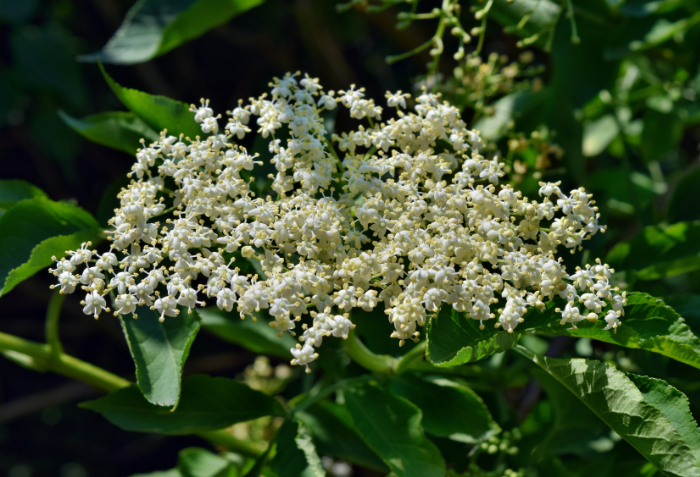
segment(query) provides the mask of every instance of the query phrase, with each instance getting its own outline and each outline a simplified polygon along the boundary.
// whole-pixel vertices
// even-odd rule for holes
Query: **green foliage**
[[[158,139],[158,135],[133,112],[107,112],[94,115],[81,119],[73,118],[63,111],[59,111],[59,115],[67,125],[90,141],[123,151],[130,154],[135,154],[140,145],[140,141],[144,139],[148,142]]]
[[[269,463],[269,469],[273,476],[286,477],[322,477],[326,475],[311,438],[303,425],[293,419],[288,419],[277,432],[274,440],[276,447],[276,453]]]
[[[178,456],[178,468],[179,472],[182,477],[236,477],[238,474],[238,470],[234,463],[227,459],[202,448],[191,447],[181,450]]]
[[[641,280],[652,280],[664,277],[670,277],[700,269],[700,222],[680,222],[669,226],[652,226],[646,227],[635,237],[631,241],[617,243],[607,255],[605,261],[618,270],[624,270],[632,273],[634,278]]]
[[[581,322],[575,330],[555,322],[557,318],[551,305],[543,314],[549,326],[535,329],[536,334],[563,335],[589,338],[626,347],[643,349],[664,355],[700,369],[700,339],[673,308],[665,305],[663,301],[643,293],[633,293],[629,295],[622,326],[614,333],[604,329],[605,323],[601,321],[595,323]]]
[[[388,470],[382,461],[368,446],[358,434],[346,407],[332,402],[322,402],[296,413],[296,417],[301,421],[311,434],[320,453],[335,456],[348,462],[372,469],[386,472]]]
[[[236,314],[224,312],[215,307],[210,307],[197,310],[202,320],[202,326],[208,331],[225,340],[243,347],[255,353],[283,357],[289,357],[289,350],[295,346],[297,341],[287,333],[280,338],[276,329],[271,328],[268,324],[269,320],[262,316],[256,321],[249,319],[241,320]]]
[[[201,321],[196,313],[189,314],[182,310],[178,316],[168,318],[161,323],[157,312],[140,306],[137,310],[138,319],[120,315],[120,320],[136,369],[137,382],[144,396],[150,403],[160,406],[177,406],[180,397],[182,369],[194,340],[201,325]]]
[[[0,180],[0,216],[8,209],[18,202],[25,199],[31,199],[37,197],[41,197],[48,198],[48,196],[39,188],[25,181],[19,180]]]
[[[197,38],[213,28],[250,9],[261,4],[265,0],[140,0],[135,3],[127,14],[121,26],[107,43],[99,52],[79,57],[84,61],[98,61],[115,64],[132,64],[145,62],[162,55],[188,41]]]
[[[149,403],[135,385],[112,393],[105,397],[83,403],[81,407],[98,412],[104,416],[113,424],[125,430],[145,432],[156,432],[168,434],[183,434],[224,428],[234,424],[269,415],[284,415],[284,409],[276,400],[258,391],[253,390],[245,385],[226,378],[215,378],[203,375],[196,375],[183,380],[179,404],[174,410]]]
[[[194,114],[189,111],[190,105],[162,96],[152,95],[133,89],[122,87],[109,76],[101,63],[100,68],[105,79],[114,93],[128,109],[154,130],[159,132],[166,129],[173,134],[183,134],[187,137],[194,138],[202,133],[197,124],[193,120]]]
[[[421,427],[422,413],[418,407],[404,399],[375,384],[357,384],[347,389],[345,393],[346,404],[356,429],[365,442],[378,454],[395,475],[399,477],[443,477],[445,473],[445,463],[437,447],[426,438]]]
[[[0,282],[4,284],[0,291],[0,296],[6,294],[19,283],[52,263],[52,256],[63,256],[66,250],[80,248],[81,243],[90,240],[96,243],[101,239],[101,231],[97,222],[89,213],[79,207],[63,202],[55,202],[39,195],[32,198],[19,201],[0,217]]]
[[[522,354],[529,356],[533,361],[568,389],[585,404],[615,432],[627,441],[651,462],[667,475],[680,476],[695,476],[700,475],[693,449],[689,445],[696,445],[695,441],[687,442],[681,435],[671,421],[678,419],[676,415],[669,418],[665,411],[669,409],[664,402],[659,408],[651,404],[656,401],[656,397],[647,397],[635,386],[634,382],[623,373],[608,364],[584,359],[557,359],[534,355],[523,348],[519,348]],[[686,414],[685,419],[693,418]]]
[[[389,383],[388,388],[393,394],[404,398],[417,406],[422,411],[422,419],[421,424],[425,431],[435,436],[448,437],[456,441],[474,444],[500,432],[500,427],[493,420],[492,416],[479,396],[470,389],[455,382],[444,378],[420,378],[403,374]],[[439,407],[434,404],[440,402]]]

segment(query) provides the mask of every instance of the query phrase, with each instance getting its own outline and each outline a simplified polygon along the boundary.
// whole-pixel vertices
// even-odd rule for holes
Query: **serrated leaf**
[[[609,364],[585,359],[557,359],[534,355],[521,347],[517,348],[522,354],[527,356],[567,388],[586,405],[614,431],[628,442],[660,470],[667,475],[683,477],[698,477],[700,473],[691,449],[663,412],[648,402],[640,391],[627,376]]]
[[[55,202],[43,197],[21,200],[0,217],[0,283],[4,284],[0,291],[0,296],[6,294],[19,283],[52,263],[51,256],[63,257],[66,250],[71,250],[80,246],[81,242],[91,240],[99,242],[101,231],[96,220],[86,211],[79,207],[63,202]]]
[[[324,477],[326,473],[322,465],[311,438],[303,425],[296,420],[288,419],[277,432],[275,439],[277,452],[268,465],[270,470],[280,477]]]
[[[700,269],[700,222],[680,222],[667,226],[647,226],[633,239],[615,244],[606,257],[605,262],[616,268],[616,271],[634,271],[634,277],[641,280],[650,280],[677,275]]]
[[[445,462],[438,449],[424,434],[421,424],[422,413],[418,407],[406,400],[374,384],[355,384],[345,390],[346,405],[355,427],[362,438],[384,461],[397,477],[445,477]]]
[[[105,79],[112,90],[122,103],[155,131],[160,132],[167,129],[168,133],[176,136],[182,134],[193,139],[197,136],[203,135],[199,126],[194,120],[194,114],[189,109],[190,105],[159,95],[153,95],[133,89],[122,87],[108,75],[101,63],[100,68]]]
[[[610,330],[603,330],[605,323],[601,320],[593,324],[586,321],[579,322],[576,330],[560,324],[552,306],[542,313],[542,318],[551,324],[547,326],[536,328],[534,333],[544,335],[562,335],[589,338],[631,348],[645,349],[666,356],[700,369],[700,338],[694,334],[683,318],[672,308],[664,304],[662,300],[643,293],[630,293],[625,308],[625,316],[621,318],[622,325],[614,333]]]
[[[264,354],[286,358],[290,357],[290,349],[295,347],[297,341],[287,333],[279,338],[277,330],[269,326],[268,320],[260,313],[257,322],[249,318],[242,320],[236,314],[223,311],[215,307],[206,307],[198,310],[204,328],[221,338],[225,340],[239,345],[255,353]]]
[[[25,181],[21,180],[9,179],[11,180],[0,180],[0,210],[0,216],[5,211],[21,200],[39,197],[49,198],[44,191],[33,185]]]
[[[129,10],[122,24],[107,43],[99,52],[78,57],[83,61],[98,61],[115,64],[132,64],[144,62],[163,54],[190,40],[197,38],[211,29],[228,21],[235,16],[261,4],[265,0],[139,0]]]
[[[189,447],[180,451],[178,455],[178,469],[182,477],[230,477],[238,475],[238,473],[233,462],[221,456],[199,447]]]
[[[446,378],[412,376],[404,374],[390,382],[388,387],[391,392],[408,400],[421,409],[423,417],[421,423],[426,432],[439,437],[447,437],[460,442],[474,444],[500,432],[500,427],[493,420],[492,416],[479,396],[470,389]],[[436,406],[437,401],[440,405]]]
[[[352,421],[346,407],[332,402],[320,402],[302,411],[297,412],[296,416],[309,431],[320,453],[368,468],[384,472],[389,471],[385,465],[360,437],[353,426]]]
[[[201,326],[201,321],[196,313],[190,314],[183,310],[176,317],[168,317],[161,323],[157,312],[140,306],[137,310],[138,319],[128,316],[118,315],[136,368],[137,383],[144,396],[150,403],[162,406],[177,406],[180,394],[182,369],[189,353],[190,348]]]
[[[627,377],[634,383],[642,394],[646,402],[652,405],[664,414],[691,449],[697,464],[700,464],[700,430],[690,410],[688,398],[680,391],[662,380],[650,377],[627,373]]]
[[[174,411],[151,404],[143,396],[139,388],[135,385],[119,390],[99,399],[82,403],[80,406],[100,413],[113,424],[125,430],[143,432],[155,432],[167,434],[184,434],[219,429],[267,415],[285,415],[284,410],[278,401],[267,395],[231,379],[213,377],[202,375],[195,375],[183,380],[179,405]]]
[[[90,141],[134,155],[141,146],[140,140],[144,139],[148,142],[156,141],[160,136],[133,112],[108,112],[92,115],[79,120],[62,111],[58,111],[59,115],[68,126]]]
[[[494,328],[492,323],[486,322],[484,331],[479,329],[479,322],[466,317],[464,313],[456,312],[450,305],[443,305],[437,315],[431,319],[426,330],[428,344],[427,357],[434,365],[442,367],[459,365],[480,360],[497,352],[501,352],[512,347],[519,337],[517,333],[510,334]],[[533,323],[525,321],[525,326]],[[518,328],[519,332],[525,328]]]

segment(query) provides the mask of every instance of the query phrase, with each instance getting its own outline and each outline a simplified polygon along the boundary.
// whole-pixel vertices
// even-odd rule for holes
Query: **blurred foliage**
[[[607,416],[567,372],[608,377],[601,390],[613,382],[637,396],[634,405],[648,413],[642,427],[653,437],[676,432],[697,451],[696,427],[688,424],[700,411],[700,386],[697,379],[697,337],[700,333],[699,147],[700,131],[700,3],[696,0],[462,0],[353,0],[336,7],[336,1],[259,0],[0,0],[0,214],[0,270],[4,289],[1,331],[43,342],[50,279],[41,271],[55,255],[89,238],[99,240],[98,226],[110,213],[140,138],[153,139],[163,127],[195,135],[182,127],[188,105],[205,95],[220,109],[264,90],[263,79],[302,69],[336,90],[358,81],[377,97],[387,90],[419,91],[423,86],[442,93],[487,140],[485,153],[503,156],[510,181],[526,195],[536,196],[539,180],[563,181],[562,189],[582,186],[594,193],[608,231],[592,241],[589,250],[567,257],[567,266],[584,266],[603,256],[616,267],[615,283],[634,293],[629,328],[602,340],[594,324],[567,334],[551,324],[518,341],[532,353],[550,355],[541,367],[507,349],[515,344],[462,327],[445,332],[461,338],[444,349],[444,363],[463,364],[478,354],[478,363],[439,369],[422,360],[413,371],[389,381],[369,382],[341,347],[325,350],[317,371],[304,377],[282,364],[287,347],[254,322],[238,322],[208,308],[201,315],[202,330],[193,344],[200,317],[180,336],[170,330],[129,330],[136,374],[117,320],[86,321],[76,301],[67,300],[61,315],[61,336],[69,353],[142,384],[156,368],[169,372],[168,386],[144,398],[136,387],[116,392],[131,396],[128,410],[114,394],[88,403],[128,429],[163,430],[182,414],[199,410],[185,406],[160,421],[132,417],[157,407],[147,401],[178,402],[181,374],[205,373],[229,378],[186,377],[181,386],[199,394],[240,397],[249,414],[240,416],[233,400],[225,421],[202,420],[198,432],[231,424],[231,436],[250,445],[247,453],[225,451],[225,444],[209,445],[195,437],[119,431],[97,414],[75,406],[76,401],[99,397],[91,388],[58,376],[34,373],[37,363],[16,352],[0,363],[0,472],[12,477],[95,476],[193,476],[283,475],[293,468],[304,475],[385,475],[390,470],[400,474],[391,440],[414,450],[416,475],[429,475],[446,460],[449,476],[633,476],[667,472],[684,476],[687,469],[669,467],[624,435],[625,409]],[[416,345],[398,349],[369,331],[387,324],[362,315],[358,333],[372,352],[412,358]],[[141,344],[154,333],[163,334],[162,348],[178,352],[177,363],[158,363]],[[305,400],[338,383],[347,384],[334,400]],[[268,396],[278,395],[297,412],[282,425],[280,404]],[[431,399],[460,403],[456,409],[420,405]],[[460,318],[434,320],[431,327],[461,327]],[[25,242],[6,244],[22,227],[28,231]],[[343,119],[327,118],[335,131],[343,131]],[[674,397],[683,404],[669,410],[668,396]]]

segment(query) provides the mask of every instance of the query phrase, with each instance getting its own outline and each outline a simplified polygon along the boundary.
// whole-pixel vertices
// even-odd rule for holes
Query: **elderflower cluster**
[[[544,302],[560,296],[567,302],[560,321],[574,325],[584,319],[595,321],[602,313],[609,329],[619,326],[626,298],[608,283],[612,270],[599,262],[569,275],[557,254],[559,246],[573,250],[600,230],[597,209],[583,188],[564,194],[557,183],[541,183],[540,200],[531,200],[502,182],[503,164],[479,154],[479,133],[468,129],[456,108],[425,92],[415,99],[414,111],[404,112],[409,94],[386,94],[387,104],[397,112],[392,119],[382,120],[384,111],[359,89],[325,93],[316,79],[289,74],[271,84],[272,92],[233,109],[223,131],[207,100],[192,110],[206,137],[193,139],[162,133],[159,140],[138,150],[129,185],[119,193],[121,205],[109,223],[110,251],[100,254],[88,243],[59,260],[54,270],[62,293],[72,293],[80,284],[85,291],[84,312],[97,318],[107,307],[106,296],[111,294],[114,314],[136,316],[137,306],[151,306],[163,320],[212,300],[220,309],[246,316],[265,310],[275,330],[297,334],[301,343],[291,350],[293,364],[306,366],[318,357],[316,350],[327,337],[347,338],[352,327],[352,311],[382,307],[395,329],[391,336],[401,341],[418,338],[420,327],[443,306],[449,306],[482,324],[491,320],[512,334],[530,307],[544,308]],[[276,197],[257,197],[250,186],[261,160],[233,141],[250,133],[252,124],[268,142],[275,174],[269,174]],[[327,138],[322,113],[341,105],[348,109],[351,117],[366,123],[353,131]],[[258,272],[245,273],[251,262]]]

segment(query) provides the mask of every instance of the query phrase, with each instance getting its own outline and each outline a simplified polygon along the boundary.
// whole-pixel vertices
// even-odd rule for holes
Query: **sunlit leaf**
[[[151,310],[146,307],[138,307],[137,311],[138,319],[120,315],[120,320],[136,369],[137,382],[144,396],[150,403],[162,406],[176,406],[180,397],[180,393],[182,369],[201,324],[199,317],[196,313],[189,314],[183,309],[178,316],[167,318],[161,323],[157,312]]]
[[[132,6],[121,25],[104,47],[97,53],[78,57],[84,61],[100,61],[104,63],[121,64],[141,63],[164,54],[182,44],[202,35],[211,29],[228,21],[232,18],[264,2],[263,0],[139,0]]]
[[[696,477],[700,474],[693,450],[662,411],[650,403],[654,399],[646,397],[626,375],[609,364],[585,359],[560,359],[537,356],[520,347],[521,353],[527,356],[567,388],[586,405],[614,431],[628,442],[665,474],[673,476]]]
[[[96,242],[100,240],[101,230],[96,220],[86,211],[79,207],[63,202],[55,202],[43,197],[37,197],[20,201],[0,217],[0,283],[4,284],[0,291],[0,296],[7,293],[19,283],[52,263],[52,256],[63,257],[66,251],[79,248],[82,242],[91,240]]]

